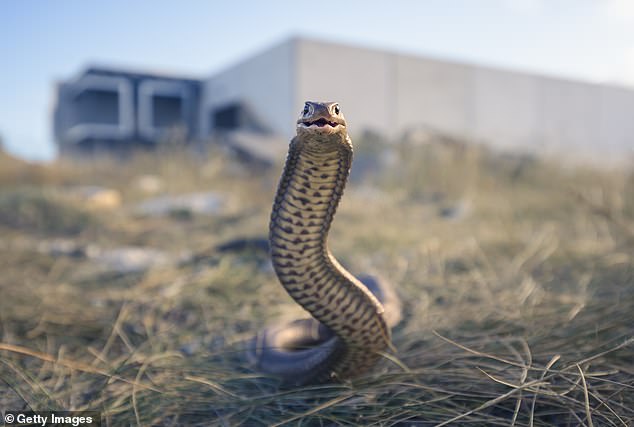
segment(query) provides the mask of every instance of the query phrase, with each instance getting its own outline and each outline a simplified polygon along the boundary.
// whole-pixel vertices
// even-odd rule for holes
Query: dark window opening
[[[178,96],[156,95],[152,97],[153,109],[152,126],[156,128],[168,128],[174,126],[181,125],[184,121],[182,110],[183,104],[183,99]]]
[[[75,111],[77,112],[76,120],[78,124],[94,124],[119,125],[119,94],[117,91],[100,89],[88,89],[81,92],[74,100]]]
[[[234,130],[244,126],[243,110],[239,104],[233,104],[228,106],[217,109],[212,112],[212,121],[214,124],[214,128],[218,130]]]
[[[211,111],[211,123],[213,123],[213,129],[223,131],[240,129],[253,131],[261,133],[269,133],[269,129],[260,122],[252,112],[252,111],[240,103],[234,103],[216,109]]]

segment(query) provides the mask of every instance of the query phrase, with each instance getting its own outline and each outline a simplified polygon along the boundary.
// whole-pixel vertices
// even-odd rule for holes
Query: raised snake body
[[[313,315],[314,319],[299,320],[287,325],[265,330],[252,341],[248,351],[250,360],[262,371],[280,376],[288,382],[298,384],[327,381],[333,378],[344,379],[358,375],[374,365],[382,352],[391,345],[390,325],[398,318],[398,301],[393,291],[372,277],[365,278],[366,286],[342,267],[329,251],[327,244],[328,233],[347,180],[352,161],[352,145],[347,133],[346,123],[337,103],[307,102],[297,124],[297,136],[291,141],[283,173],[279,183],[272,210],[269,237],[272,262],[278,278],[291,297]],[[389,325],[384,312],[384,304],[392,310]]]

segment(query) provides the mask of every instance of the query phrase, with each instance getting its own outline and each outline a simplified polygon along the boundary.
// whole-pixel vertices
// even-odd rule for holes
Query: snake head
[[[344,137],[347,135],[346,122],[342,112],[338,103],[334,102],[320,102],[306,101],[304,107],[297,122],[297,132],[298,136],[307,135],[339,135]]]

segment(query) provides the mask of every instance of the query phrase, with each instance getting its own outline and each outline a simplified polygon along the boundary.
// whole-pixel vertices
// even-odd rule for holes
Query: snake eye
[[[340,109],[339,104],[335,104],[335,106],[333,108],[333,112],[337,115],[341,114],[340,113]]]
[[[303,111],[303,115],[305,116],[309,114],[310,110],[310,107],[308,103],[305,103]]]

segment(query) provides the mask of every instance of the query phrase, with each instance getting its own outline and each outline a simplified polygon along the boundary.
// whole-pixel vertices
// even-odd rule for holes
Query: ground
[[[266,237],[270,206],[283,159],[275,167],[254,169],[216,148],[203,155],[174,147],[125,159],[97,159],[32,166],[0,153],[0,409],[101,410],[107,425],[380,426],[477,425],[633,425],[634,410],[634,170],[602,170],[562,164],[561,160],[502,154],[448,140],[420,144],[384,145],[368,139],[356,141],[354,170],[329,238],[332,251],[353,272],[378,273],[394,283],[404,303],[404,320],[392,333],[395,349],[370,374],[346,383],[286,389],[250,368],[243,357],[243,342],[266,325],[307,315],[286,295],[272,271],[261,239]],[[145,208],[158,197],[182,201],[158,212]],[[210,205],[182,202],[192,194],[215,199]]]

